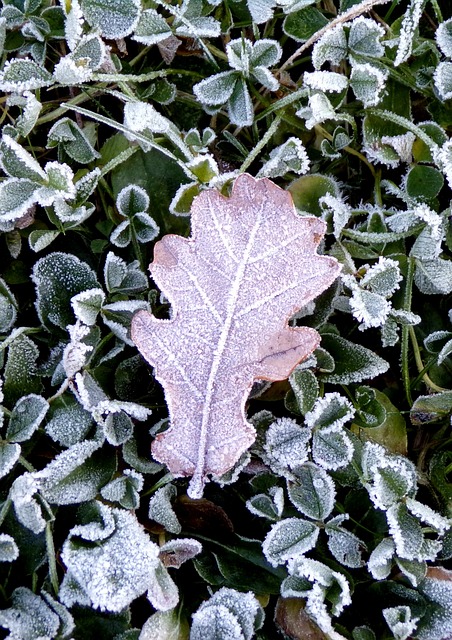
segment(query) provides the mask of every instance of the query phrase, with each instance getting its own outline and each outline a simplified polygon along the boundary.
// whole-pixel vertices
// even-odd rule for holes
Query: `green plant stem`
[[[406,396],[409,405],[412,406],[413,402],[411,392],[411,390],[408,357],[409,349],[409,327],[404,325],[402,328],[401,351],[401,360],[402,378]],[[412,289],[414,277],[414,262],[413,258],[408,257],[407,272],[405,287],[403,307],[405,311],[411,311]]]
[[[45,535],[47,552],[49,571],[50,581],[52,585],[55,595],[58,595],[59,587],[59,583],[57,571],[56,557],[52,531],[52,526],[51,522],[47,522],[45,531]]]
[[[0,526],[2,525],[5,518],[11,506],[12,502],[8,495],[8,497],[3,504],[0,511]]]
[[[441,9],[437,1],[438,0],[430,0],[430,2],[434,11],[436,18],[440,24],[441,23],[445,20],[444,19],[441,10]]]
[[[422,360],[419,347],[414,329],[411,325],[408,328],[411,341],[412,345],[417,368],[420,374],[422,374],[422,380],[432,391],[440,393],[449,390],[436,385],[430,378],[425,371],[426,369]]]
[[[276,132],[281,121],[281,117],[277,116],[270,126],[268,130],[250,153],[243,163],[239,169],[240,174],[241,173],[245,172],[258,156],[261,151],[265,147],[272,137]]]

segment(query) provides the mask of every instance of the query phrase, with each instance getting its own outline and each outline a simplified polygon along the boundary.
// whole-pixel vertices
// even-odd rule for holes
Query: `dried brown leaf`
[[[320,337],[313,328],[289,328],[288,319],[329,286],[338,275],[341,267],[334,258],[317,255],[316,249],[325,231],[325,224],[317,218],[297,216],[290,194],[267,179],[257,180],[244,173],[236,180],[230,199],[215,190],[204,191],[195,199],[192,209],[192,236],[188,239],[169,234],[155,244],[154,261],[149,265],[153,280],[173,305],[171,320],[160,320],[145,311],[137,312],[132,323],[132,338],[144,357],[155,369],[155,375],[164,388],[172,427],[156,437],[152,449],[154,457],[167,465],[175,476],[192,476],[188,495],[198,499],[202,494],[207,473],[220,475],[228,471],[255,439],[255,429],[246,421],[245,404],[254,380],[282,380],[319,345]]]

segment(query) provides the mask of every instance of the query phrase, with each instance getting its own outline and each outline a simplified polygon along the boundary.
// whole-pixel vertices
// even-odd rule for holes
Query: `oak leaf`
[[[170,320],[158,319],[146,311],[139,311],[132,320],[132,339],[148,362],[155,368],[155,376],[164,389],[170,417],[170,428],[156,437],[152,449],[155,459],[166,464],[175,476],[193,476],[187,493],[193,498],[201,498],[207,474],[221,475],[230,469],[255,439],[255,429],[246,421],[245,404],[255,379],[272,381],[283,380],[319,346],[320,336],[314,329],[303,327],[289,328],[288,319],[328,287],[338,275],[341,267],[334,258],[317,255],[316,249],[325,231],[325,224],[315,217],[300,217],[296,212],[290,194],[267,179],[257,180],[245,173],[236,179],[230,198],[226,198],[216,190],[203,191],[194,201],[191,212],[192,236],[187,239],[169,234],[156,243],[150,270],[152,278],[173,306]]]

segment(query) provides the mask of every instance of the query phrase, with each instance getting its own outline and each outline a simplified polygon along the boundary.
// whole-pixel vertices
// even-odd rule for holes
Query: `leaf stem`
[[[404,325],[402,328],[401,353],[401,360],[402,378],[406,396],[409,405],[412,406],[413,402],[411,392],[411,390],[408,357],[409,347],[409,327]],[[406,312],[411,310],[412,293],[412,289],[414,277],[414,262],[413,258],[408,257],[407,261],[407,272],[404,295],[403,308]]]
[[[281,121],[281,117],[277,116],[272,123],[265,134],[250,153],[243,163],[239,169],[239,173],[244,173],[254,161],[260,153],[270,140],[275,133]]]
[[[45,535],[48,560],[49,571],[50,581],[52,585],[55,595],[58,595],[59,587],[59,582],[58,578],[57,569],[55,549],[52,532],[52,526],[51,522],[47,522],[46,526]]]
[[[427,386],[432,390],[440,393],[449,390],[447,389],[436,385],[426,373],[426,368],[422,360],[418,343],[414,329],[412,326],[408,326],[409,333],[413,349],[415,359],[418,370],[422,375],[422,379]]]

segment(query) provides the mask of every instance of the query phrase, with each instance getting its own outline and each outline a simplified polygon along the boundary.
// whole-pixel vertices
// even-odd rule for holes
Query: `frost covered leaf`
[[[5,476],[9,473],[16,463],[20,456],[21,452],[21,448],[19,444],[11,444],[1,440],[0,445],[0,478]]]
[[[132,39],[148,46],[154,45],[167,39],[172,35],[172,30],[164,18],[154,9],[147,9],[142,12],[138,23],[134,31]]]
[[[331,92],[340,93],[348,87],[348,80],[345,76],[335,72],[325,71],[317,71],[313,72],[304,72],[304,83],[312,89],[327,92]]]
[[[80,0],[80,5],[84,16],[93,29],[97,29],[108,39],[117,39],[122,38],[130,34],[137,25],[141,11],[141,4],[140,0],[111,0],[107,3],[96,0]]]
[[[46,522],[43,517],[41,508],[34,496],[37,492],[39,487],[38,483],[31,473],[26,473],[17,478],[13,483],[10,492],[10,497],[13,504],[15,513],[18,520],[23,526],[37,534],[45,530]]]
[[[252,592],[242,593],[230,588],[223,588],[212,595],[209,600],[202,603],[193,616],[191,629],[190,640],[205,640],[209,638],[220,640],[251,640],[255,632],[262,626],[264,615],[262,608]]]
[[[176,609],[167,611],[158,611],[151,616],[144,624],[140,634],[138,640],[186,640],[188,637],[188,624],[186,620],[182,618]]]
[[[427,571],[427,575],[425,579],[421,584],[419,590],[430,601],[430,607],[426,614],[420,621],[416,636],[420,640],[448,640],[452,631],[452,617],[450,604],[452,599],[452,572],[441,567],[429,567]]]
[[[40,597],[25,587],[19,587],[13,593],[11,599],[11,608],[0,611],[0,626],[10,631],[9,639],[18,638],[22,640],[51,640],[56,637],[60,626],[60,619],[56,612]]]
[[[413,47],[413,43],[421,16],[425,5],[425,0],[411,0],[410,5],[405,12],[404,18],[400,28],[399,45],[394,63],[395,67],[407,61],[411,54]]]
[[[101,288],[93,288],[81,292],[72,297],[71,301],[71,305],[77,318],[87,326],[91,326],[95,324],[97,316],[105,299],[105,294]]]
[[[10,289],[2,278],[0,278],[0,333],[7,333],[15,323],[17,315],[17,302],[13,294]]]
[[[418,559],[422,559],[421,549],[423,542],[423,536],[421,527],[419,523],[408,511],[406,507],[403,503],[399,503],[390,507],[387,511],[387,519],[390,532],[395,544],[397,555],[408,560]]]
[[[70,395],[63,395],[61,399],[56,399],[52,404],[49,417],[45,426],[46,433],[56,442],[65,447],[69,447],[84,439],[93,423],[92,415],[87,411]]]
[[[150,500],[149,509],[149,518],[165,527],[166,530],[174,534],[179,534],[182,529],[171,503],[171,499],[177,496],[177,490],[173,485],[169,484],[157,490]]]
[[[437,258],[432,260],[416,260],[415,283],[421,292],[428,295],[441,294],[446,295],[452,292],[452,261]]]
[[[207,473],[221,474],[230,469],[255,439],[255,431],[245,419],[244,404],[255,379],[282,380],[318,346],[318,333],[311,329],[287,327],[286,319],[328,287],[338,274],[340,268],[336,260],[315,254],[315,249],[324,231],[324,224],[314,218],[299,218],[295,212],[290,195],[265,179],[258,181],[243,173],[237,180],[231,197],[227,199],[215,191],[205,191],[195,200],[192,210],[192,237],[188,239],[168,235],[155,245],[154,260],[150,268],[154,280],[173,305],[171,321],[157,319],[148,313],[138,312],[132,323],[133,340],[150,364],[156,367],[156,376],[165,388],[171,423],[171,429],[157,437],[153,444],[154,458],[167,464],[174,475],[194,475],[189,494],[200,498]]]
[[[292,411],[296,411],[304,415],[313,408],[313,406],[319,395],[319,386],[316,376],[309,370],[305,370],[297,368],[291,375],[289,380],[295,400],[296,408],[295,409],[291,400],[286,397],[286,403],[286,404]],[[290,403],[290,406],[287,403]]]
[[[413,617],[409,606],[399,606],[383,609],[382,613],[392,633],[395,640],[406,640],[414,634],[412,633],[416,630],[419,619]]]
[[[21,136],[25,137],[29,135],[33,129],[39,116],[42,106],[32,91],[24,91],[23,95],[13,94],[7,97],[7,105],[18,105],[22,107],[22,114],[17,119],[14,126]]]
[[[161,546],[159,556],[165,567],[179,568],[184,563],[202,552],[202,544],[196,540],[188,538],[172,539]]]
[[[308,156],[302,142],[298,138],[290,137],[284,144],[272,150],[270,154],[270,158],[263,166],[258,173],[258,177],[264,177],[273,178],[285,175],[288,171],[298,174],[302,174],[307,172],[310,164]]]
[[[305,427],[300,427],[294,420],[287,418],[280,418],[270,425],[266,433],[264,446],[266,462],[270,465],[272,469],[278,473],[283,473],[286,468],[292,470],[306,461],[309,453],[309,441],[311,437],[311,430]]]
[[[33,341],[27,336],[23,334],[19,334],[9,344],[7,361],[4,370],[4,391],[5,402],[9,405],[13,405],[19,398],[28,393],[39,393],[41,390],[41,383],[37,371],[37,362],[39,355],[39,350]]]
[[[360,16],[351,23],[348,39],[348,45],[352,53],[378,58],[384,55],[385,50],[380,41],[385,34],[383,27],[375,21],[364,17]]]
[[[355,64],[352,68],[350,79],[350,85],[357,98],[363,103],[364,107],[376,106],[382,99],[386,84],[387,74],[367,63],[363,64]]]
[[[281,594],[285,597],[302,597],[306,599],[306,611],[331,640],[343,640],[343,636],[337,633],[333,627],[331,617],[340,615],[346,606],[351,604],[350,586],[345,576],[338,571],[334,571],[323,563],[299,555],[295,560],[289,562],[289,577],[281,584]]]
[[[353,418],[355,412],[353,407],[349,401],[338,393],[326,393],[323,398],[319,398],[315,403],[313,409],[305,415],[305,421],[308,426],[312,428],[319,429],[326,432],[333,432],[340,431],[343,425]]]
[[[284,506],[284,493],[282,487],[274,487],[269,490],[270,495],[264,494],[258,494],[249,499],[246,503],[248,510],[255,515],[266,518],[274,522],[278,521],[280,519]]]
[[[3,134],[0,146],[0,157],[2,166],[6,174],[12,177],[21,179],[30,180],[39,185],[45,184],[47,177],[46,173],[32,155],[21,145],[9,135]]]
[[[452,57],[452,19],[449,19],[439,24],[435,34],[435,38],[439,47],[444,55],[450,58]]]
[[[333,432],[322,429],[314,432],[312,442],[312,457],[315,463],[328,470],[336,470],[346,466],[352,459],[354,448],[350,439],[345,432]]]
[[[54,80],[51,74],[41,65],[28,58],[21,59],[16,58],[5,63],[4,70],[0,74],[0,90],[4,92],[13,92],[20,93],[27,91],[49,86],[53,84]]]
[[[308,462],[296,469],[296,482],[288,484],[288,490],[289,498],[296,508],[304,515],[315,520],[325,520],[330,514],[333,509],[336,495],[334,482],[325,470],[311,462]]]
[[[435,70],[434,76],[434,80],[435,86],[440,96],[444,100],[449,100],[452,96],[452,63],[448,61],[439,63]]]
[[[140,310],[144,311],[148,309],[148,305],[145,301],[139,300],[124,300],[103,305],[101,312],[102,318],[105,323],[117,337],[129,345],[134,345],[130,336],[130,332],[133,314]]]
[[[377,580],[382,580],[389,576],[391,571],[393,558],[395,554],[395,544],[391,538],[384,538],[375,548],[370,555],[367,566],[370,573]]]
[[[0,562],[12,562],[18,558],[19,554],[19,550],[15,541],[10,535],[2,533],[0,536]]]
[[[334,557],[343,565],[352,568],[358,568],[364,565],[362,558],[362,551],[365,547],[364,543],[355,535],[342,527],[341,522],[345,519],[344,516],[338,516],[330,521],[325,528],[328,538],[328,547]]]
[[[73,255],[56,251],[40,259],[34,265],[32,278],[37,290],[37,299],[36,306],[41,322],[50,330],[56,326],[64,329],[73,322],[73,314],[71,306],[71,300],[73,296],[83,291],[99,287],[94,271],[86,264]]]
[[[124,294],[141,291],[147,287],[147,279],[145,275],[140,269],[137,260],[128,264],[123,260],[112,252],[108,252],[104,267],[104,279],[107,290],[111,293],[115,293],[120,291]]]
[[[115,470],[115,460],[102,454],[100,450],[102,442],[86,440],[72,446],[58,455],[43,469],[35,474],[38,479],[41,493],[48,502],[58,504],[75,504],[95,498],[100,488],[109,481]]]
[[[12,177],[0,183],[0,231],[4,230],[9,231],[13,229],[14,225],[14,221],[18,220],[25,216],[37,199],[36,193],[39,187],[35,183],[29,180]]]
[[[61,119],[55,124],[51,128],[48,133],[48,137],[47,148],[52,148],[60,145],[68,155],[74,160],[85,165],[100,156],[94,149],[83,130],[79,128],[75,122],[66,117]]]
[[[346,57],[347,51],[347,41],[344,29],[341,24],[327,31],[315,45],[312,54],[312,62],[317,71],[327,61],[338,66],[342,59]]]
[[[112,502],[117,502],[126,509],[138,509],[140,502],[140,498],[139,494],[143,487],[143,476],[134,470],[126,469],[121,476],[115,478],[101,489],[101,494],[103,498]]]
[[[339,336],[332,334],[322,334],[322,347],[326,349],[333,358],[335,365],[334,371],[321,377],[327,382],[343,384],[347,384],[373,378],[388,370],[389,364],[370,350],[362,346],[351,342]]]
[[[319,533],[319,529],[316,524],[297,518],[287,518],[273,525],[270,531],[267,535],[262,545],[263,552],[268,561],[275,567],[286,562],[290,559],[303,554],[315,547]]]
[[[133,514],[127,511],[104,506],[113,520],[113,532],[105,539],[98,542],[95,546],[79,539],[78,526],[71,530],[62,550],[61,558],[67,569],[60,591],[60,599],[68,608],[77,603],[90,606],[102,611],[119,612],[150,588],[155,579],[155,570],[160,564],[158,559],[159,547],[152,542]]]
[[[6,434],[6,438],[11,442],[23,442],[29,439],[39,426],[44,418],[49,408],[49,403],[41,396],[34,394],[21,397],[14,407],[11,413],[8,428]]]

